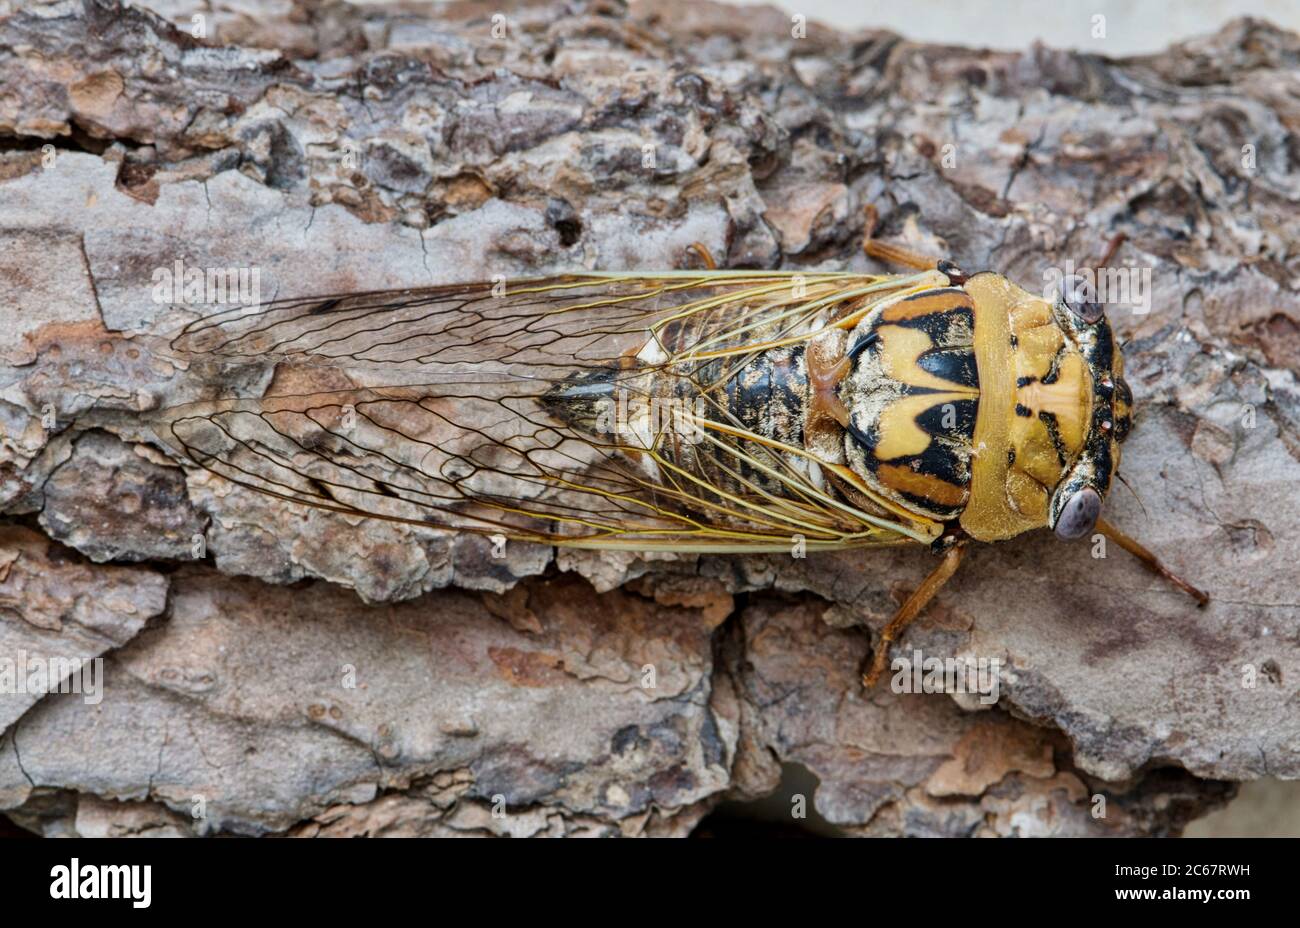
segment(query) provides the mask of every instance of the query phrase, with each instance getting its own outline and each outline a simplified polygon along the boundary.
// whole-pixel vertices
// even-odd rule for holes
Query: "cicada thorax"
[[[995,274],[979,274],[957,287],[939,287],[887,301],[855,328],[847,352],[854,361],[838,392],[849,412],[847,449],[849,462],[875,492],[918,515],[943,522],[958,520],[966,532],[979,540],[998,540],[1050,524],[1054,493],[1067,482],[1091,486],[1104,493],[1117,460],[1118,444],[1128,427],[1128,396],[1109,329],[1102,324],[1085,329],[1075,326],[1060,306],[1027,292]]]
[[[974,306],[970,296],[958,287],[932,289],[886,303],[854,329],[848,350],[855,362],[838,390],[848,412],[846,448],[850,466],[879,494],[913,513],[942,522],[958,517],[969,497],[980,383],[974,348]]]

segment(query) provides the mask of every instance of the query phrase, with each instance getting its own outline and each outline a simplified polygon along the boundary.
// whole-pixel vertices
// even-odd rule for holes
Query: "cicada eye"
[[[1104,312],[1102,307],[1096,300],[1095,287],[1086,279],[1078,275],[1071,275],[1063,278],[1061,282],[1061,297],[1064,304],[1076,317],[1089,324],[1095,323],[1101,319]]]
[[[1092,531],[1100,514],[1102,503],[1100,494],[1092,487],[1085,487],[1075,492],[1066,502],[1059,514],[1055,527],[1056,534],[1063,539],[1073,539],[1078,538]]]

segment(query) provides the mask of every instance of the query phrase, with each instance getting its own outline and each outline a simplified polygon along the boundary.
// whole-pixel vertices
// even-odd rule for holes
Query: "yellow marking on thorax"
[[[881,325],[876,329],[882,345],[880,354],[883,372],[894,380],[913,387],[960,393],[967,397],[978,396],[979,390],[954,383],[930,373],[920,366],[919,361],[922,354],[936,346],[927,333],[919,329],[907,328],[895,325]]]
[[[879,441],[875,449],[875,456],[883,461],[919,454],[925,451],[933,438],[916,423],[916,418],[934,406],[980,396],[978,389],[952,383],[925,370],[919,363],[920,355],[936,346],[923,330],[892,325],[880,325],[876,330],[881,342],[880,354],[882,371],[892,380],[914,387],[932,389],[940,392],[911,395],[893,400],[882,412],[878,420]]]

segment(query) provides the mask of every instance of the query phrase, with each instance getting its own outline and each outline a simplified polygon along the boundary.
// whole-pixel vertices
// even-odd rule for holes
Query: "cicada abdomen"
[[[788,344],[732,355],[697,357],[690,350],[702,340],[700,330],[716,327],[717,319],[688,317],[647,335],[646,343],[612,369],[579,372],[547,393],[547,408],[564,423],[623,448],[643,469],[648,479],[667,485],[696,480],[707,495],[788,494],[790,483],[782,477],[797,474],[803,480],[817,467],[811,459],[779,450],[803,447],[807,401],[807,375],[804,344]],[[768,326],[750,330],[756,344],[780,335]],[[732,325],[744,325],[746,307],[726,306]]]

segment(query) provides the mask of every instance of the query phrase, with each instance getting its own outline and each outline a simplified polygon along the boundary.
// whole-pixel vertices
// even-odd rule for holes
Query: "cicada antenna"
[[[1115,478],[1120,481],[1131,494],[1138,503],[1145,517],[1149,519],[1149,514],[1144,505],[1138,493],[1128,481],[1119,472],[1115,472]]]
[[[1108,267],[1115,256],[1119,249],[1127,239],[1126,233],[1121,231],[1115,234],[1110,240],[1102,256],[1093,266],[1094,270],[1098,270]]]

